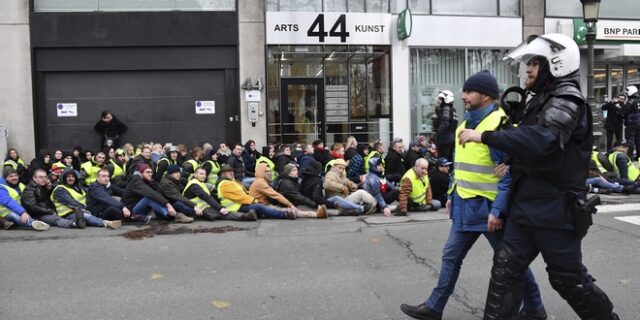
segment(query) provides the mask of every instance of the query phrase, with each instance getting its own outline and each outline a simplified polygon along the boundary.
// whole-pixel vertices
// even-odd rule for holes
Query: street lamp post
[[[587,27],[587,32],[586,36],[587,44],[587,60],[588,65],[587,84],[587,102],[592,113],[594,120],[597,119],[596,114],[597,114],[596,109],[594,91],[594,48],[593,43],[596,37],[595,25],[598,19],[600,0],[581,0],[583,8],[583,13],[584,21]]]

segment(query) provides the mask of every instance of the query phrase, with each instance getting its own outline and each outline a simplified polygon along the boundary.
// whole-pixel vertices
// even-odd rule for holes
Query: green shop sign
[[[605,20],[602,20],[597,22],[594,27],[596,35],[594,43],[597,44],[619,44],[640,41],[640,21]],[[580,18],[573,18],[573,37],[577,44],[582,45],[587,43],[586,38],[588,29],[585,22]]]
[[[398,17],[397,25],[397,29],[398,37],[401,41],[411,36],[412,28],[412,17],[410,9],[407,8],[401,12]]]

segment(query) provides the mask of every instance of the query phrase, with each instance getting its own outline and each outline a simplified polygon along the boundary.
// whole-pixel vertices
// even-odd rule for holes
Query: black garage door
[[[235,110],[229,110],[229,104],[226,97],[227,87],[227,76],[234,78],[233,71],[226,70],[163,70],[158,71],[60,72],[46,72],[43,76],[44,83],[45,109],[40,112],[45,115],[46,131],[44,135],[45,145],[50,148],[61,147],[68,149],[77,145],[96,149],[99,145],[100,137],[93,129],[93,125],[98,121],[102,110],[109,110],[129,127],[128,132],[120,139],[121,143],[128,142],[137,143],[150,141],[163,143],[170,142],[174,144],[183,143],[189,146],[200,145],[205,142],[218,143],[228,140],[226,127],[235,123],[229,121],[229,117],[234,117]],[[77,117],[58,117],[57,106],[61,103],[77,103]],[[215,101],[215,114],[196,114],[195,101]]]

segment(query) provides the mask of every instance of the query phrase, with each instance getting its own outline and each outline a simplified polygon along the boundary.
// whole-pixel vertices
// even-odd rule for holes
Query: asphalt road
[[[126,226],[116,231],[93,228],[82,230],[64,230],[57,228],[38,233],[27,230],[0,230],[0,319],[296,319],[409,319],[398,309],[401,303],[417,304],[424,301],[437,280],[442,247],[451,225],[444,214],[434,213],[430,222],[402,222],[391,224],[373,224],[354,217],[331,218],[327,220],[263,221],[246,223],[200,222],[190,225],[155,225],[149,230],[136,226]],[[614,218],[639,214],[637,207],[611,208],[596,215],[595,224],[583,244],[585,263],[600,285],[609,295],[622,319],[640,319],[640,289],[640,226]],[[481,319],[491,264],[491,249],[482,237],[466,258],[455,292],[445,310],[444,319]],[[577,319],[566,303],[550,288],[542,260],[539,256],[532,266],[541,288],[543,299],[551,319]]]

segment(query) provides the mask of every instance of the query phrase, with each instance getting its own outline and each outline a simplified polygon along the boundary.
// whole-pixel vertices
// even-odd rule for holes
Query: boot
[[[423,304],[417,306],[413,306],[405,304],[402,304],[400,308],[406,314],[411,317],[416,319],[429,320],[441,320],[442,314],[436,311],[435,311]]]
[[[242,214],[240,218],[241,221],[257,221],[258,219],[256,211],[252,209],[248,212]]]
[[[623,186],[621,193],[628,194],[626,195],[633,194],[635,191],[635,185],[627,185]]]
[[[327,217],[326,207],[323,205],[319,205],[316,212],[316,218],[321,219],[326,219]]]
[[[82,210],[76,210],[75,215],[75,226],[80,229],[84,229],[86,227],[86,223],[84,219],[84,214]]]
[[[189,217],[183,213],[179,212],[177,212],[174,218],[174,221],[178,223],[192,223],[194,219],[190,217]]]
[[[521,310],[519,314],[513,319],[515,320],[546,320],[547,318],[547,314],[545,309],[544,307],[542,308],[531,312],[523,310]]]
[[[105,228],[114,229],[114,230],[117,229],[122,226],[122,221],[120,220],[116,220],[112,221],[104,220],[104,226]]]
[[[6,220],[3,220],[0,224],[1,225],[3,229],[7,230],[14,226],[14,223],[10,221]]]
[[[362,214],[366,215],[372,213],[372,209],[374,209],[372,205],[367,203],[364,203],[363,206],[363,210]]]

